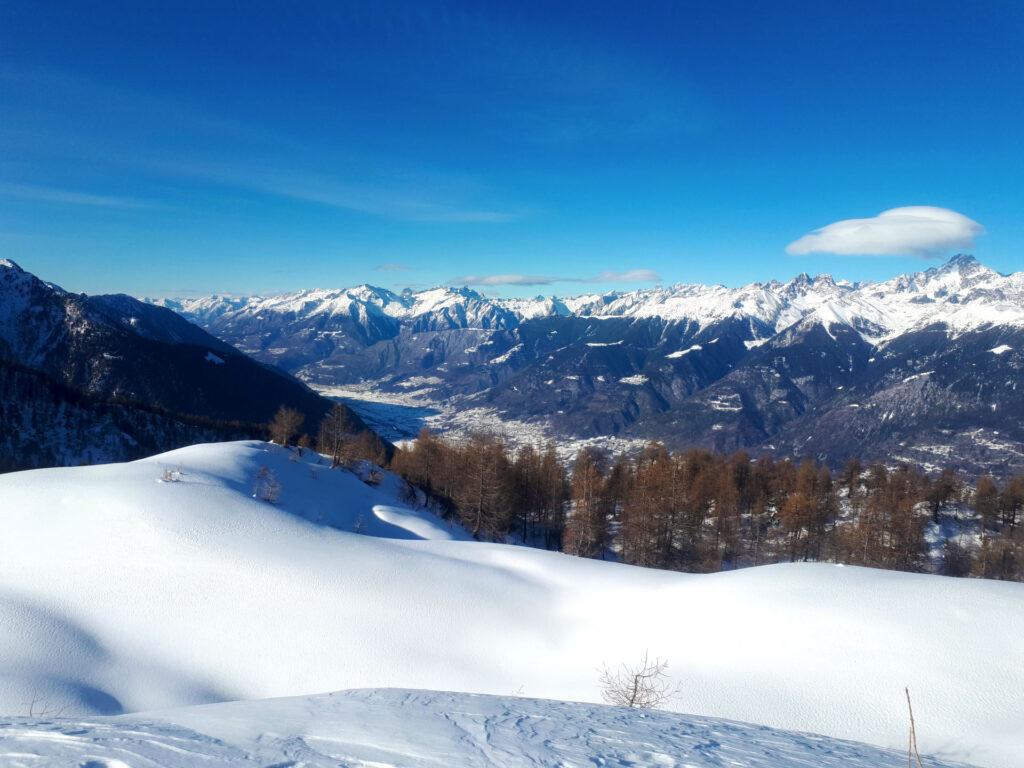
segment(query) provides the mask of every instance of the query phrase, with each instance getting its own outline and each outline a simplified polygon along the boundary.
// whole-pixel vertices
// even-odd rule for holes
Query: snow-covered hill
[[[177,309],[251,355],[283,367],[328,393],[372,386],[374,399],[413,400],[438,412],[429,426],[451,429],[498,420],[513,433],[549,435],[562,441],[614,437],[639,441],[662,439],[676,447],[700,445],[728,451],[740,448],[805,456],[841,465],[850,457],[911,460],[929,468],[951,465],[970,471],[1004,475],[1024,469],[1024,404],[1015,387],[1024,363],[1024,273],[1001,275],[968,256],[957,256],[940,266],[887,281],[857,284],[808,275],[739,287],[684,285],[566,298],[494,299],[462,287],[396,294],[370,285],[338,291],[307,291],[276,297],[225,300],[216,297],[172,303]],[[348,400],[372,421],[376,406]],[[412,436],[422,424],[414,424],[408,433],[389,433],[394,440]],[[851,430],[834,427],[852,421]]]
[[[599,702],[598,668],[651,654],[667,659],[680,692],[671,709],[856,740],[902,750],[907,737],[903,686],[911,687],[923,751],[994,768],[1024,764],[1024,723],[1020,718],[1020,691],[1024,689],[1024,585],[805,564],[771,566],[705,576],[653,571],[517,547],[460,540],[465,535],[424,511],[404,506],[397,481],[387,474],[376,487],[351,474],[257,441],[197,446],[128,464],[32,471],[0,476],[0,711],[17,716],[33,709],[79,717],[357,688],[404,687]],[[274,474],[282,489],[276,506],[252,497],[263,467]],[[668,737],[686,739],[691,727],[684,719]],[[197,720],[180,723],[202,732]]]
[[[903,768],[907,755],[856,743],[717,719],[543,700],[393,689],[348,691],[325,695],[200,706],[121,717],[56,720],[40,724],[8,717],[0,725],[0,762],[12,768],[75,765],[103,768],[141,767],[190,768],[198,764],[222,766],[305,766],[309,768],[362,767],[431,768],[454,765],[463,768],[520,768],[588,765],[672,768],[717,768],[728,765],[755,768]],[[929,768],[955,768],[953,763],[928,757]]]

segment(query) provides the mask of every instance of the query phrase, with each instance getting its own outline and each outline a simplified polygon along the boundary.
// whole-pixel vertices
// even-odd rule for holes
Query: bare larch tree
[[[635,665],[622,664],[617,670],[603,667],[599,680],[602,690],[602,696],[606,702],[614,706],[649,709],[657,708],[673,698],[678,692],[678,687],[672,684],[667,671],[669,662],[656,658],[650,659],[646,650],[642,661]]]

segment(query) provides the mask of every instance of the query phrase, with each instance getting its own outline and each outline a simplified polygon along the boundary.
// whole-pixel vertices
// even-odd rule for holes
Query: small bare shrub
[[[650,660],[646,650],[642,661],[635,665],[622,664],[616,669],[602,668],[599,680],[602,690],[602,696],[607,703],[616,706],[649,709],[656,708],[666,703],[678,693],[678,687],[673,685],[667,672],[669,662],[655,658]]]
[[[67,707],[51,707],[37,695],[34,692],[31,701],[26,703],[27,709],[27,717],[32,718],[54,718],[61,717]]]
[[[268,467],[264,466],[258,471],[254,484],[253,497],[272,504],[276,503],[279,499],[281,490],[281,486],[274,473]]]

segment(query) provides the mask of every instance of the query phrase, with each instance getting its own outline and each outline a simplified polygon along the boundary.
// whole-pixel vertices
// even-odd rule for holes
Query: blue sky
[[[865,280],[915,270],[964,247],[1001,272],[1024,269],[1024,3],[532,3],[55,3],[6,0],[0,8],[0,255],[72,290],[166,295],[219,291],[246,293],[369,282],[394,288],[434,285],[469,277],[500,294],[568,293],[684,281],[740,283],[809,271]],[[980,226],[887,256],[848,253],[860,244],[829,245],[840,253],[787,253],[787,246],[818,227],[906,206],[948,207]]]

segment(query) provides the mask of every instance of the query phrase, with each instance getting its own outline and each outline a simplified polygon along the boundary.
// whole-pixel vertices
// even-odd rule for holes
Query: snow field
[[[37,768],[41,765],[78,765],[93,768],[187,768],[202,763],[220,766],[304,766],[314,768],[345,766],[428,768],[459,766],[470,768],[518,768],[534,766],[649,766],[687,768],[737,767],[759,768],[903,768],[906,754],[855,743],[722,720],[544,700],[390,689],[348,691],[325,695],[209,705],[120,717],[55,721],[41,724],[18,721],[0,722],[0,761],[12,768]],[[953,763],[928,758],[929,768],[953,768]]]
[[[402,502],[392,475],[375,488],[352,473],[315,464],[314,453],[294,462],[285,449],[251,441],[195,446],[130,464],[31,471],[0,476],[0,712],[24,716],[32,700],[49,712],[79,717],[358,688],[418,688],[597,702],[599,667],[650,655],[668,659],[680,692],[673,709],[903,749],[906,739],[905,684],[913,694],[922,751],[995,768],[1024,765],[1024,725],[1019,712],[1024,680],[1024,585],[808,564],[779,565],[705,576],[648,570],[505,545],[466,541],[464,532]],[[283,489],[277,505],[252,498],[253,481],[262,466],[274,472]],[[181,473],[178,480],[162,481],[167,468]]]

